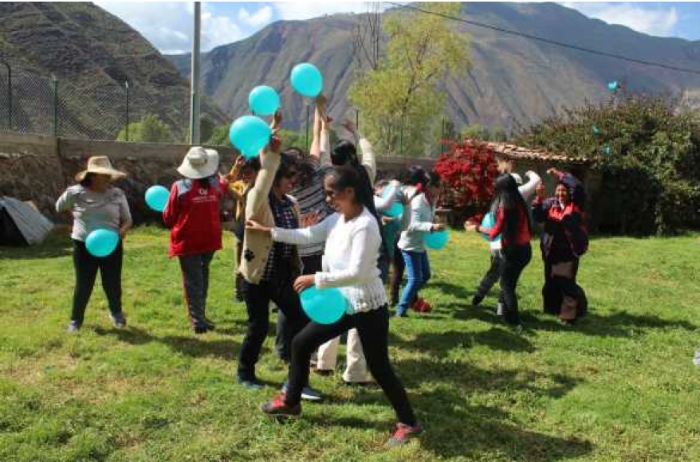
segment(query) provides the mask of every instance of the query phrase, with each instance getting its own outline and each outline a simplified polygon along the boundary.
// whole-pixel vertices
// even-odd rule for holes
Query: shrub
[[[562,115],[550,118],[520,134],[515,141],[520,144],[592,159],[594,167],[602,172],[601,210],[600,227],[603,231],[636,235],[671,234],[686,228],[700,228],[700,184],[700,121],[696,115],[678,110],[675,99],[661,96],[626,95],[620,99],[596,105],[590,103],[580,108],[565,110]]]
[[[453,210],[453,224],[461,223],[466,218],[485,211],[493,197],[494,189],[494,182],[497,172],[494,153],[483,143],[466,140],[461,142],[445,141],[447,152],[441,155],[435,166],[435,171],[441,176],[443,188],[441,204]]]

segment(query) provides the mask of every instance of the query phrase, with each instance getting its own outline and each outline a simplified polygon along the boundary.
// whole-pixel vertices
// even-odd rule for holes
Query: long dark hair
[[[517,183],[513,177],[509,174],[503,174],[498,177],[495,182],[496,200],[498,206],[503,207],[505,219],[505,226],[503,227],[502,236],[510,241],[516,236],[518,229],[519,214],[522,213],[525,217],[529,231],[531,232],[532,227],[527,205],[519,191]]]
[[[355,145],[351,142],[346,140],[340,140],[333,148],[331,152],[331,162],[333,166],[351,165],[358,166],[360,165]]]
[[[274,181],[273,185],[277,186],[282,178],[287,175],[290,170],[298,165],[297,157],[295,155],[287,153],[282,153],[280,156],[280,165],[275,175]]]
[[[425,192],[428,186],[440,186],[441,177],[436,172],[429,172],[419,165],[415,165],[408,168],[404,176],[404,183],[408,185],[416,187],[416,191],[412,197],[410,198],[411,200],[420,194]]]
[[[364,206],[370,212],[377,222],[382,240],[382,249],[386,250],[386,244],[384,240],[383,226],[374,204],[374,193],[370,186],[368,189],[369,179],[366,170],[361,166],[343,165],[345,166],[337,166],[328,171],[327,177],[332,178],[331,184],[333,189],[340,192],[346,188],[353,188],[355,192],[355,202]],[[365,178],[364,179],[362,173],[364,173]]]

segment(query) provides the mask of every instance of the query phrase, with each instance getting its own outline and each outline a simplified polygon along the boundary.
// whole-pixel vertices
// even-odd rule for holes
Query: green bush
[[[173,142],[173,135],[168,125],[163,122],[157,115],[147,115],[137,122],[128,123],[128,141],[135,142]],[[127,141],[127,127],[123,127],[117,138],[117,141]]]
[[[672,234],[688,228],[700,229],[700,119],[697,114],[679,110],[676,99],[662,96],[626,95],[618,99],[596,105],[590,103],[580,108],[565,110],[563,114],[550,118],[518,135],[515,141],[519,144],[591,159],[594,167],[602,172],[602,215],[599,220],[603,231],[637,235]]]

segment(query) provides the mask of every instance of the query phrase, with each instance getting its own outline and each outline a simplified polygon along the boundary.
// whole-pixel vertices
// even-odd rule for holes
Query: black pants
[[[503,259],[501,250],[493,250],[491,253],[490,266],[486,273],[483,277],[476,291],[476,295],[482,299],[486,297],[493,286],[499,281],[501,274],[501,268]],[[499,295],[499,302],[503,304],[503,295],[501,291]]]
[[[393,273],[392,271],[390,294],[392,307],[399,303],[399,293],[402,283],[405,267],[405,263],[400,249],[395,245],[392,259]]]
[[[258,284],[244,283],[245,289],[245,300],[248,317],[248,328],[240,350],[238,370],[238,377],[242,380],[255,380],[255,366],[259,358],[260,353],[269,328],[269,304],[272,300],[286,316],[292,338],[310,321],[302,309],[299,297],[293,287],[293,275],[289,268],[290,264],[279,264],[277,268],[277,277],[270,281],[262,281]],[[308,371],[308,360],[306,366]]]
[[[378,309],[351,315],[344,315],[338,322],[328,325],[319,324],[312,321],[300,332],[294,338],[292,344],[292,361],[286,398],[286,404],[295,405],[300,402],[302,389],[308,381],[309,369],[309,363],[311,355],[320,345],[336,337],[352,328],[357,328],[369,370],[383,390],[391,403],[400,422],[413,426],[416,422],[415,417],[403,385],[394,372],[389,362],[388,349],[388,337],[389,317],[388,308],[384,306]]]
[[[121,297],[121,278],[123,254],[123,249],[121,240],[113,253],[106,257],[95,257],[88,252],[84,242],[73,240],[74,246],[73,259],[76,277],[76,283],[74,291],[71,320],[79,325],[83,323],[85,310],[93,290],[98,270],[100,271],[103,288],[109,303],[109,308],[112,314],[116,314],[122,312]]]
[[[275,347],[278,357],[285,362],[291,362],[291,343],[293,336],[291,329],[283,311],[279,309],[277,321]],[[302,274],[307,275],[322,271],[322,255],[312,255],[314,256],[302,257],[303,270]]]
[[[518,302],[516,292],[517,283],[522,272],[529,263],[532,256],[532,252],[530,244],[525,245],[515,245],[502,249],[503,259],[501,269],[500,283],[505,312],[505,320],[510,324],[519,324]]]

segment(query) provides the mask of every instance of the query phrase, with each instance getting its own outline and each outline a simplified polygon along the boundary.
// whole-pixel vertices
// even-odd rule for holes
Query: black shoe
[[[472,306],[475,307],[479,306],[482,301],[483,301],[484,297],[480,295],[474,295],[473,299],[472,300]]]
[[[213,330],[214,329],[210,329],[209,326],[205,325],[194,325],[193,327],[194,333],[198,335],[207,333],[209,330]]]
[[[124,316],[122,312],[117,312],[119,313],[114,313],[110,314],[110,318],[116,328],[125,328],[127,324]]]
[[[77,333],[80,329],[81,326],[77,321],[71,320],[68,325],[66,329],[67,334],[68,333]]]

